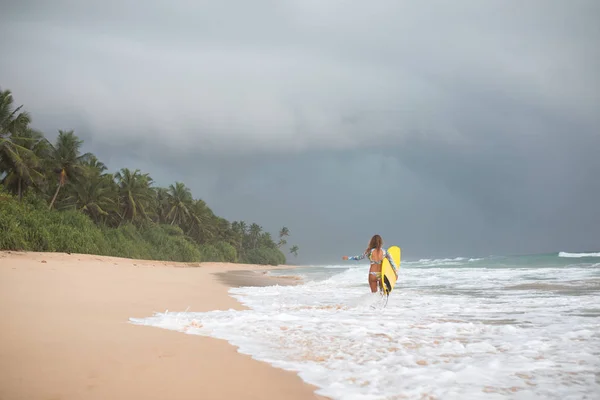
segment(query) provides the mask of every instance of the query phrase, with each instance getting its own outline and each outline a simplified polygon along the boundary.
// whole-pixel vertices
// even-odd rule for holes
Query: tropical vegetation
[[[189,262],[220,261],[278,265],[286,263],[285,248],[290,232],[286,226],[280,229],[277,242],[259,224],[228,220],[216,215],[204,201],[193,197],[190,189],[183,182],[175,182],[167,187],[156,186],[150,175],[138,169],[121,168],[113,173],[93,153],[83,152],[83,141],[72,131],[59,130],[55,142],[49,141],[42,132],[32,128],[32,118],[21,106],[15,107],[11,91],[0,89],[0,250],[50,251],[93,254],[145,259]],[[289,253],[297,257],[298,245],[289,247]]]

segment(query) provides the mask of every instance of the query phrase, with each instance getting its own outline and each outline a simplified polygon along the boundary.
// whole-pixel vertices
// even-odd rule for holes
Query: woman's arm
[[[356,261],[364,259],[364,258],[366,255],[366,253],[362,253],[361,255],[353,256],[344,256],[343,259],[346,260],[356,260]]]

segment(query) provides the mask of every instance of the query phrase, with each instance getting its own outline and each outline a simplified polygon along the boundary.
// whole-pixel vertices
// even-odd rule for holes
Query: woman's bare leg
[[[368,279],[370,288],[372,293],[373,293],[377,292],[378,280],[374,275],[370,274],[369,273]]]

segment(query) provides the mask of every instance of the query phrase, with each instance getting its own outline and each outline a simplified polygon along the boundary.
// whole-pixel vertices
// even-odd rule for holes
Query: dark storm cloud
[[[380,232],[388,242],[401,242],[407,257],[588,249],[598,244],[600,218],[595,199],[599,197],[600,99],[600,3],[593,1],[478,1],[413,3],[390,1],[372,3],[341,1],[203,1],[141,2],[22,1],[4,5],[0,18],[0,85],[12,89],[19,103],[24,103],[51,137],[58,129],[74,129],[110,167],[141,167],[163,185],[182,180],[226,218],[257,221],[274,234],[284,223],[292,230],[291,242],[300,244],[303,263],[336,260],[342,253],[359,251],[373,232]]]

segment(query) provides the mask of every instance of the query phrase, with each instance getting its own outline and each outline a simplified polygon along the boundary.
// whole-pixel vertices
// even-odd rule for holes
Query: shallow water
[[[251,309],[241,311],[230,310],[201,313],[160,313],[144,319],[131,319],[133,323],[222,338],[239,347],[241,352],[285,369],[297,371],[304,380],[319,387],[319,393],[337,399],[481,399],[600,399],[600,258],[553,255],[481,259],[425,260],[403,263],[398,284],[384,308],[385,300],[378,294],[370,294],[366,283],[368,266],[360,264],[306,268],[293,271],[305,276],[306,284],[295,286],[246,287],[230,289],[230,294]],[[284,270],[272,274],[286,274]]]

